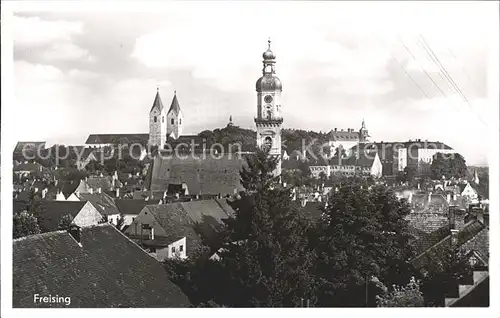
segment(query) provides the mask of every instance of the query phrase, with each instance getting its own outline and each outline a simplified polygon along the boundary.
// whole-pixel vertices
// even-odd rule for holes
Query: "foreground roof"
[[[123,307],[186,307],[190,305],[189,299],[176,285],[169,280],[166,272],[162,265],[111,225],[105,224],[82,229],[81,246],[65,230],[26,237],[13,241],[13,307],[63,307],[98,308]],[[63,303],[42,304],[33,302],[34,294],[70,297],[72,301],[68,307]]]

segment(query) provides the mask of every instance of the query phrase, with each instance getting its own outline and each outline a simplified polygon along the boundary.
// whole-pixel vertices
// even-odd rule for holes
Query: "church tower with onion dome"
[[[255,119],[257,134],[257,146],[268,149],[271,156],[275,156],[279,158],[278,165],[274,175],[281,175],[281,131],[283,122],[281,101],[282,83],[276,75],[275,65],[276,61],[276,56],[271,50],[271,41],[268,39],[268,49],[263,54],[263,67],[262,71],[263,75],[256,81],[257,103],[257,115]]]

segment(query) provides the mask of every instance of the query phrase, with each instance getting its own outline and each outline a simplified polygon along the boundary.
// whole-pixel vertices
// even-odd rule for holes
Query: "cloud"
[[[73,41],[75,36],[82,36],[84,33],[84,24],[80,22],[66,21],[62,20],[50,21],[43,20],[38,17],[28,17],[14,16],[14,43],[15,47],[23,47],[31,49],[38,47],[42,48],[41,56],[48,61],[60,60],[65,61],[79,60],[80,61],[95,62],[95,57],[90,55],[89,51],[74,44]]]
[[[30,46],[47,44],[56,41],[70,41],[74,34],[83,34],[83,25],[81,22],[65,21],[61,20],[57,21],[47,21],[43,20],[38,17],[23,17],[14,15],[13,20],[13,28],[14,32],[13,37],[14,41],[14,45],[30,45]]]
[[[53,45],[42,54],[43,58],[50,60],[62,60],[66,61],[77,60],[82,61],[95,62],[95,58],[89,54],[89,51],[71,43],[57,43]]]

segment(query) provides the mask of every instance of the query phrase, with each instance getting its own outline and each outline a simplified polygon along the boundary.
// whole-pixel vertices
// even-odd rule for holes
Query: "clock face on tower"
[[[264,97],[264,101],[267,103],[271,103],[273,101],[273,97],[271,95],[267,95]]]

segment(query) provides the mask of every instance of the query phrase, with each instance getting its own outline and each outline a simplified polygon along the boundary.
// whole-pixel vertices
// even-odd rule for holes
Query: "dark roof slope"
[[[190,195],[203,194],[210,194],[215,195],[219,194],[226,195],[233,195],[235,190],[239,191],[243,190],[240,181],[240,170],[244,164],[244,160],[235,157],[231,158],[224,156],[219,159],[213,158],[210,156],[203,158],[190,157],[184,158],[175,157],[169,158],[163,158],[157,157],[154,161],[151,176],[151,190],[156,191],[163,191],[167,189],[169,184],[177,184],[186,183]]]
[[[149,138],[149,134],[93,134],[89,135],[88,140],[87,138],[86,144],[112,144],[117,142],[121,144],[131,144],[135,143],[146,144]]]
[[[83,201],[90,201],[94,207],[98,210],[101,215],[115,215],[120,213],[115,203],[114,199],[105,193],[96,193],[92,194],[88,193],[81,193],[77,196]]]
[[[151,111],[156,108],[157,109],[160,111],[163,109],[163,105],[159,94],[159,91],[157,91],[153,104]]]
[[[39,221],[40,228],[42,232],[47,232],[54,231],[58,230],[58,226],[59,222],[64,215],[70,214],[73,218],[76,217],[86,203],[81,201],[42,201],[40,214]]]
[[[13,307],[62,307],[97,308],[124,307],[188,307],[190,303],[188,299],[177,286],[170,281],[162,265],[108,223],[96,226],[82,229],[81,248],[67,232],[60,231],[25,237],[14,241],[13,246]],[[33,294],[48,295],[58,295],[72,298],[68,307],[63,303],[41,304],[33,302]]]
[[[127,199],[115,199],[115,202],[116,206],[121,214],[130,215],[138,215],[145,206],[147,205],[154,204],[150,201],[143,200]]]
[[[170,107],[167,113],[174,112],[176,114],[178,114],[180,112],[180,108],[178,100],[176,95],[175,93]]]

